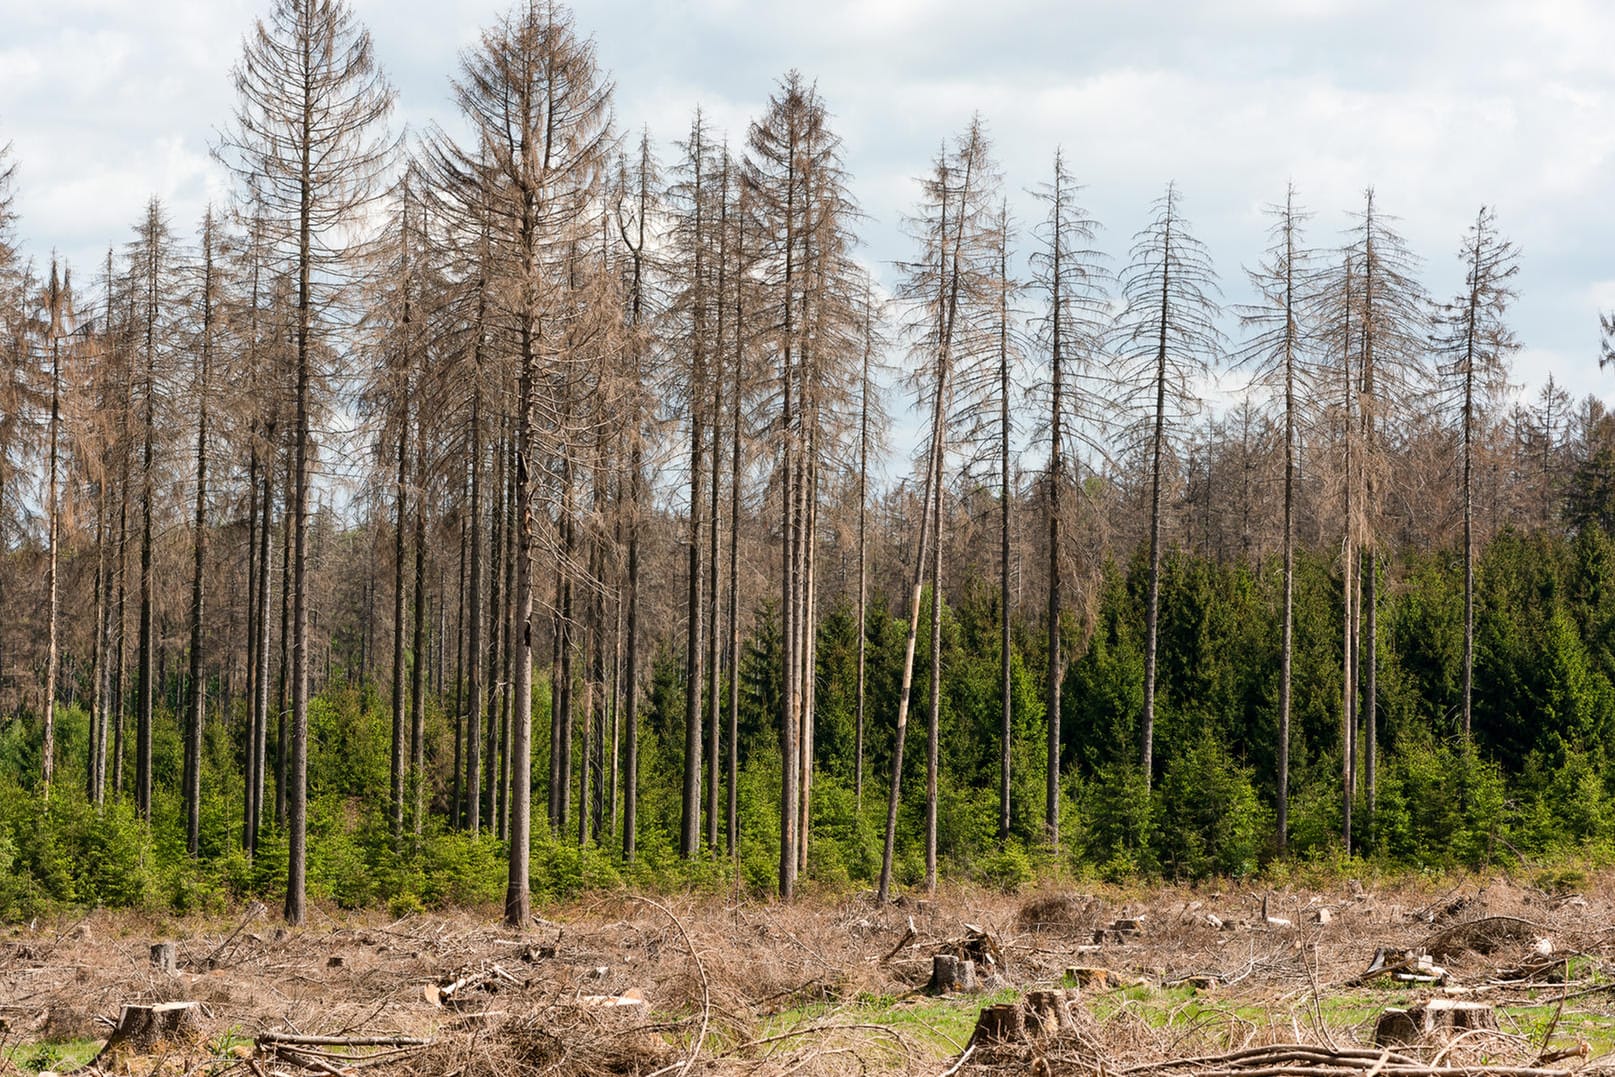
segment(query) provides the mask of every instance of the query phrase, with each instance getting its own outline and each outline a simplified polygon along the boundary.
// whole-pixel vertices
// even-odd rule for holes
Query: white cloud
[[[1316,213],[1314,239],[1332,242],[1370,183],[1425,258],[1431,291],[1446,295],[1460,279],[1453,251],[1478,205],[1493,204],[1524,254],[1516,326],[1533,350],[1519,373],[1551,369],[1566,383],[1595,385],[1596,310],[1615,306],[1609,281],[1615,210],[1606,194],[1615,161],[1615,73],[1606,56],[1615,34],[1615,6],[1592,0],[1435,0],[1193,0],[1147,5],[1119,1],[833,0],[817,5],[749,0],[579,0],[576,17],[618,85],[617,114],[626,133],[648,123],[666,161],[698,101],[737,148],[779,75],[794,65],[818,83],[844,139],[856,192],[869,216],[863,257],[885,267],[908,252],[898,223],[935,148],[980,109],[988,123],[1022,220],[1032,215],[1022,191],[1041,180],[1055,145],[1063,144],[1105,229],[1101,241],[1118,257],[1168,178],[1181,182],[1189,209],[1235,300],[1266,233],[1260,211],[1291,179]],[[24,233],[36,253],[57,245],[79,262],[122,240],[148,196],[159,194],[185,231],[223,185],[206,146],[231,115],[230,67],[253,20],[267,5],[257,0],[64,0],[48,9],[29,0],[0,0],[0,141],[16,141]],[[487,1],[359,0],[400,94],[400,117],[420,132],[434,119],[454,128],[449,86],[460,52],[506,5]]]

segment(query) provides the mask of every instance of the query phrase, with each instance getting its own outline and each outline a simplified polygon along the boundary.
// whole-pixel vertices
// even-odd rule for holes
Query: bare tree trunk
[[[247,477],[248,495],[246,658],[247,729],[243,762],[243,788],[241,848],[249,860],[253,854],[257,814],[254,801],[258,790],[254,772],[259,717],[256,706],[258,691],[258,592],[259,460],[255,423],[249,426],[249,451]]]
[[[999,834],[1001,841],[1008,841],[1011,823],[1011,763],[1013,702],[1012,687],[1010,605],[1011,601],[1010,556],[1011,513],[1011,479],[1010,474],[1011,444],[1008,300],[1009,282],[1007,274],[1008,232],[1000,236],[999,289],[999,332],[998,336],[1000,415],[1000,610],[1001,655],[1000,800]],[[1003,210],[1006,230],[1008,214],[1007,203]]]
[[[932,543],[930,573],[931,605],[930,630],[930,679],[928,704],[925,827],[925,889],[928,894],[934,894],[937,881],[938,796],[939,750],[942,678],[941,665],[942,594],[940,589],[942,556],[942,476],[940,470],[933,484],[933,517],[937,524],[936,540]]]
[[[249,748],[251,756],[251,814],[248,823],[248,853],[255,856],[263,817],[268,743],[270,644],[269,588],[272,574],[271,557],[271,536],[274,514],[274,494],[273,490],[274,454],[272,449],[261,468],[261,518],[258,530],[257,588],[257,652],[252,659],[256,668],[254,697],[252,701],[254,739]],[[273,446],[272,423],[269,444]]]
[[[642,451],[637,428],[633,433],[629,481],[632,492],[627,530],[625,644],[625,711],[623,849],[624,861],[633,864],[637,849],[638,761],[638,686],[639,682],[638,609],[640,565],[639,532],[639,515],[644,504]]]
[[[910,612],[894,737],[892,776],[888,800],[882,864],[877,893],[878,900],[883,903],[890,900],[897,816],[899,810],[903,759],[912,690],[914,658],[917,644],[923,586],[932,524],[932,487],[939,481],[940,459],[943,443],[942,424],[945,420],[945,409],[942,405],[943,388],[940,375],[932,417],[933,426],[928,453],[927,471],[922,489],[920,529],[916,546],[910,601]]]
[[[504,611],[505,593],[503,587],[505,557],[506,469],[508,443],[506,421],[502,418],[495,452],[494,495],[492,509],[489,623],[487,726],[484,767],[487,786],[487,823],[493,835],[504,836],[500,824],[501,784],[498,766],[498,695],[501,691],[500,656],[506,620]]]
[[[417,838],[423,831],[425,802],[425,681],[430,655],[427,637],[427,615],[425,546],[427,535],[425,493],[424,440],[418,435],[416,470],[418,478],[414,523],[414,585],[412,621],[410,728],[410,760],[407,784],[410,790],[412,826]]]
[[[155,405],[156,319],[157,315],[156,242],[155,230],[148,227],[145,332],[142,405],[141,518],[137,675],[136,810],[142,819],[150,822],[152,787],[152,733],[155,673],[153,535]]]
[[[106,536],[107,494],[105,477],[97,481],[96,530],[95,615],[91,678],[92,690],[91,738],[87,777],[87,799],[98,807],[104,802],[108,712],[106,686],[109,601],[107,594],[109,579]]]
[[[481,333],[479,324],[472,398],[470,432],[469,581],[467,689],[468,709],[466,720],[465,788],[466,826],[473,839],[479,836],[482,822],[482,763],[481,759],[483,702],[482,653],[482,514],[481,481],[483,464],[481,441]]]
[[[1296,398],[1295,313],[1293,188],[1287,199],[1285,223],[1285,288],[1286,322],[1284,333],[1284,399],[1285,417],[1283,536],[1283,599],[1277,771],[1277,822],[1278,844],[1281,851],[1288,847],[1289,767],[1294,639],[1294,514],[1296,471],[1295,459],[1297,402]]]
[[[501,652],[502,688],[500,703],[498,744],[500,793],[502,808],[500,816],[500,836],[510,841],[514,798],[513,727],[517,717],[514,707],[518,653],[523,644],[520,638],[525,632],[529,671],[529,701],[531,694],[532,642],[531,637],[531,606],[526,621],[519,620],[517,579],[520,532],[530,526],[536,531],[536,509],[531,524],[520,510],[518,483],[520,474],[517,457],[519,446],[513,430],[510,441],[507,475],[504,569],[506,602]],[[530,599],[532,566],[528,565]]]
[[[866,710],[868,561],[867,544],[868,462],[870,371],[873,346],[873,322],[872,297],[866,295],[864,337],[860,381],[859,452],[858,462],[857,585],[856,623],[857,643],[855,694],[855,743],[854,778],[855,812],[861,816],[864,776],[866,724]]]
[[[460,545],[456,591],[455,652],[453,679],[453,700],[451,712],[454,729],[454,752],[451,783],[450,810],[450,828],[463,829],[465,819],[462,782],[464,774],[466,729],[463,700],[465,644],[466,582],[469,530],[462,514],[460,521]],[[446,601],[446,593],[441,598]]]
[[[1169,293],[1171,222],[1167,222],[1167,248],[1161,263],[1162,278],[1159,335],[1156,364],[1154,417],[1151,447],[1151,477],[1149,574],[1146,614],[1145,679],[1141,737],[1141,769],[1146,788],[1153,782],[1153,743],[1155,708],[1161,548],[1162,469],[1165,445],[1165,414],[1168,370],[1167,329],[1169,322]]]
[[[691,468],[689,506],[687,572],[687,606],[684,765],[680,835],[680,855],[686,858],[696,855],[700,843],[702,727],[704,668],[704,624],[702,566],[702,512],[704,501],[704,405],[697,400],[692,405],[689,459]],[[698,392],[705,392],[704,383]]]
[[[577,535],[571,455],[569,450],[563,464],[562,527],[565,556],[563,564],[557,566],[556,581],[559,614],[556,622],[557,676],[552,695],[552,757],[551,764],[553,805],[551,825],[556,834],[564,834],[571,819],[571,785],[573,761],[574,697],[577,676],[574,667],[575,588],[571,574],[576,555]]]
[[[529,888],[531,763],[530,741],[533,662],[532,620],[533,608],[533,555],[537,524],[533,493],[535,441],[534,422],[538,336],[533,266],[527,265],[524,284],[517,421],[513,459],[516,513],[518,521],[514,577],[514,626],[509,758],[511,762],[509,874],[505,906],[505,922],[512,927],[526,928],[530,915],[530,892]],[[524,213],[521,236],[526,257],[533,258],[535,223]]]
[[[288,820],[290,752],[289,736],[292,631],[293,514],[295,503],[295,460],[292,446],[288,443],[284,449],[286,468],[282,497],[283,501],[279,655],[277,695],[276,766],[276,825],[285,826]]]
[[[394,573],[391,693],[390,818],[395,841],[402,833],[405,769],[406,651],[405,647],[406,559],[406,524],[408,509],[407,462],[408,431],[407,402],[409,392],[405,387],[395,420],[399,424],[397,433],[394,534]]]
[[[186,804],[187,851],[193,858],[199,854],[202,756],[206,695],[204,656],[204,575],[207,545],[207,452],[210,384],[214,323],[213,295],[214,283],[214,222],[210,211],[204,225],[203,246],[203,324],[197,397],[198,417],[196,459],[196,494],[193,533],[193,566],[191,604],[191,633],[188,677],[190,689],[186,735],[184,796]]]
[[[719,848],[720,798],[722,770],[720,739],[722,701],[722,679],[720,641],[719,551],[722,436],[721,421],[724,381],[715,362],[713,416],[709,471],[709,541],[707,557],[707,642],[706,665],[711,674],[708,694],[707,747],[708,775],[706,844],[715,854]],[[723,273],[720,267],[719,308],[722,313]],[[723,342],[723,318],[720,312],[717,340]]]
[[[52,309],[52,327],[51,404],[49,425],[48,536],[47,587],[48,598],[47,661],[43,696],[43,728],[41,748],[42,797],[48,800],[54,775],[55,749],[55,702],[59,665],[58,621],[59,617],[58,547],[59,531],[58,481],[60,428],[61,362],[60,353],[62,329],[59,310]],[[51,284],[53,309],[58,302],[56,272],[53,263]]]
[[[801,568],[801,616],[798,628],[800,640],[799,694],[801,699],[801,728],[799,736],[799,759],[801,768],[797,843],[799,872],[807,872],[811,840],[812,796],[815,756],[816,637],[817,469],[817,403],[804,399],[803,414],[807,427],[807,439],[801,462],[802,527],[799,536]]]

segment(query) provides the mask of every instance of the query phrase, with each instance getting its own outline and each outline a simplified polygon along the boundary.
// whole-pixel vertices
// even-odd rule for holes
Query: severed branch
[[[342,1047],[353,1048],[376,1047],[428,1047],[433,1041],[429,1039],[401,1036],[335,1036],[266,1032],[259,1035],[255,1041],[261,1046],[316,1047]]]

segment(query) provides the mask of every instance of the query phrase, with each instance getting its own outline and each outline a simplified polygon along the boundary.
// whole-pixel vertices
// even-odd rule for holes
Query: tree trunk
[[[394,576],[391,687],[390,821],[395,842],[402,833],[405,771],[406,671],[405,626],[406,582],[406,524],[408,509],[407,465],[408,427],[408,390],[405,386],[394,417],[397,427],[394,538]]]
[[[1161,273],[1162,277],[1155,384],[1155,401],[1151,453],[1149,571],[1146,616],[1145,676],[1141,740],[1141,769],[1146,788],[1151,785],[1153,778],[1153,744],[1155,709],[1161,544],[1162,471],[1165,443],[1165,416],[1167,383],[1167,330],[1169,319],[1171,219],[1168,218]]]
[[[489,645],[487,659],[488,698],[487,703],[485,756],[483,766],[487,789],[487,821],[490,831],[497,836],[503,836],[500,824],[500,773],[498,767],[498,696],[500,692],[500,655],[506,621],[504,610],[507,597],[503,588],[505,555],[505,520],[507,512],[505,473],[508,455],[507,421],[502,418],[495,452],[494,497],[492,508],[489,622]]]
[[[49,424],[48,537],[47,591],[48,595],[48,643],[43,705],[43,731],[41,748],[42,796],[48,800],[54,773],[55,749],[55,701],[59,662],[58,619],[59,610],[58,551],[59,527],[58,486],[61,377],[60,368],[60,325],[52,324],[51,404]],[[56,285],[54,264],[51,289]]]
[[[1012,678],[1010,609],[1011,603],[1010,547],[1011,515],[1010,375],[1008,340],[1008,300],[1009,283],[1007,273],[1008,235],[1000,236],[999,325],[1000,464],[1000,585],[999,608],[1001,653],[1000,660],[1001,694],[999,820],[1000,841],[1008,841],[1011,823]],[[1004,214],[1007,229],[1007,205]]]
[[[425,802],[425,684],[430,655],[427,637],[426,563],[425,552],[427,533],[425,499],[424,439],[418,435],[416,471],[418,478],[414,519],[414,586],[412,620],[410,727],[410,760],[407,786],[410,792],[410,813],[414,832],[417,837],[423,832]]]
[[[187,851],[193,858],[199,854],[201,801],[201,774],[206,695],[204,655],[204,577],[207,543],[207,451],[212,340],[214,327],[213,294],[213,249],[214,245],[213,220],[210,212],[205,225],[203,241],[204,273],[202,286],[203,300],[203,334],[201,346],[197,406],[196,493],[193,533],[193,566],[191,602],[191,633],[188,677],[190,692],[186,729],[185,784]]]
[[[482,656],[482,526],[481,481],[483,464],[481,442],[481,338],[479,317],[479,332],[475,346],[476,364],[472,397],[470,433],[470,502],[469,563],[467,695],[468,707],[466,722],[465,784],[466,826],[473,839],[479,836],[482,822],[482,767],[481,763],[483,699]]]

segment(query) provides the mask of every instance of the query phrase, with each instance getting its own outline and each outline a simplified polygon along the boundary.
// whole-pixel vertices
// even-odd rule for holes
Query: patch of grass
[[[873,1024],[889,1028],[940,1057],[956,1056],[970,1038],[981,1010],[990,1005],[1017,1001],[1022,991],[1011,987],[984,994],[936,996],[922,994],[890,995],[861,994],[847,1003],[814,1003],[786,1010],[771,1018],[760,1032],[761,1037],[777,1035],[817,1023]]]
[[[1615,1052],[1615,1021],[1605,1014],[1565,1008],[1554,1024],[1557,1004],[1544,1002],[1536,1005],[1518,1005],[1501,1007],[1499,1013],[1505,1031],[1513,1023],[1516,1031],[1539,1048],[1552,1025],[1552,1047],[1570,1047],[1581,1041],[1586,1042],[1593,1058]]]
[[[100,1051],[103,1040],[89,1038],[83,1038],[61,1041],[42,1041],[18,1044],[5,1049],[0,1056],[24,1073],[38,1073],[45,1070],[62,1071],[76,1069],[85,1065]]]

